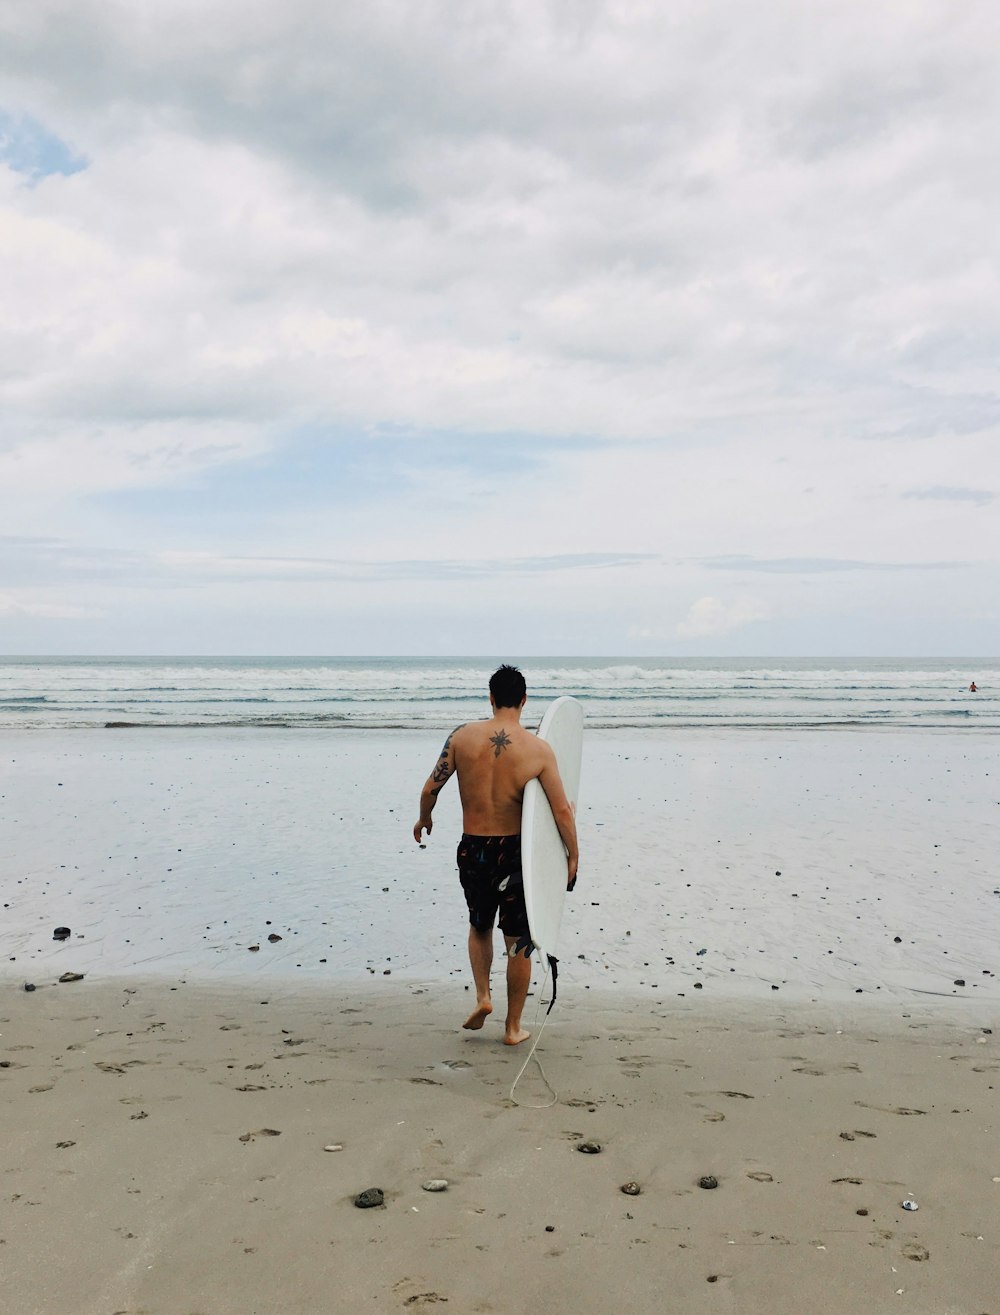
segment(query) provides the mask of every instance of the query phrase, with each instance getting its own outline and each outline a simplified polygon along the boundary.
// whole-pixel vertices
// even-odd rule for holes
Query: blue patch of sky
[[[18,115],[0,108],[0,160],[33,183],[53,175],[69,176],[85,169],[89,161],[74,152],[72,148],[30,116]]]
[[[248,514],[278,514],[287,509],[368,505],[440,475],[459,474],[500,483],[508,479],[515,485],[543,470],[549,456],[559,451],[576,451],[599,445],[587,439],[552,439],[526,434],[462,434],[385,428],[366,435],[319,427],[300,430],[278,442],[269,452],[205,470],[180,482],[149,489],[122,490],[95,495],[90,502],[102,509],[170,522],[189,522],[210,518],[218,529],[228,522],[245,524]]]

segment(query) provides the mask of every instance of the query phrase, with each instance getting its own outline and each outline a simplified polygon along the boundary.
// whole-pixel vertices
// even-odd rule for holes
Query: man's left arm
[[[424,830],[430,836],[433,824],[431,815],[437,801],[437,797],[455,770],[453,743],[454,735],[463,728],[459,727],[448,736],[442,749],[434,769],[423,786],[420,802],[420,815],[413,832],[416,843],[422,843]]]

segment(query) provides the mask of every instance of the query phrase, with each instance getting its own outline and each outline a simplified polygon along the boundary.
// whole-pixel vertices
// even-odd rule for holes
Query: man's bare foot
[[[503,1040],[505,1045],[516,1045],[528,1039],[531,1034],[527,1031],[520,1028],[513,1031],[507,1030]]]
[[[467,1030],[480,1030],[484,1025],[486,1019],[492,1012],[492,1005],[489,1001],[479,1004],[473,1012],[463,1024],[462,1027]]]

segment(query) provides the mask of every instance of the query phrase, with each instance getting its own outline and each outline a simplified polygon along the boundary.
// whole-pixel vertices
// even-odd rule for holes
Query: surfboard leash
[[[550,954],[547,958],[546,970],[541,984],[532,1027],[534,1035],[533,1044],[514,1080],[510,1090],[510,1100],[520,1107],[539,1109],[551,1108],[558,1101],[558,1093],[548,1079],[540,1060],[535,1055],[543,1030],[556,999],[557,990],[558,960]],[[515,1093],[518,1084],[532,1059],[537,1066],[543,1082],[551,1094],[551,1099],[541,1104],[518,1100]],[[552,983],[552,995],[540,1027],[534,1032],[542,1006],[545,986],[551,973]]]

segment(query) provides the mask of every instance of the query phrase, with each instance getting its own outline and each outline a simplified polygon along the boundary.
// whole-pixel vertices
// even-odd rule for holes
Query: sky
[[[1000,651],[1000,8],[991,0],[576,0],[372,0],[331,5],[324,0],[38,0],[0,7],[0,654],[997,655]]]

